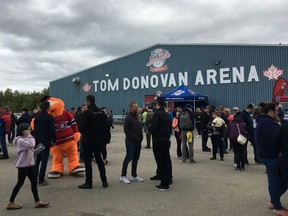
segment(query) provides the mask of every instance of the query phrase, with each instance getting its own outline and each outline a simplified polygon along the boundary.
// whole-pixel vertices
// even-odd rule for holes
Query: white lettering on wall
[[[250,68],[249,77],[248,75],[248,80],[246,81],[251,82],[253,81],[251,80],[254,80],[258,82],[259,82],[259,79],[258,74],[256,68],[255,64],[254,66],[253,64]]]
[[[177,86],[175,77],[173,73],[171,75],[170,73],[169,86],[169,87],[173,86],[176,87]]]
[[[212,69],[208,69],[207,72],[207,84],[211,84],[210,80],[211,81],[212,81],[213,84],[217,84],[216,78],[217,74],[216,70]]]
[[[167,87],[168,75],[170,74],[167,73],[165,74],[161,74],[160,76],[162,84],[163,87]]]
[[[152,75],[150,79],[150,84],[152,88],[157,88],[158,86],[158,77],[156,75]]]
[[[229,73],[230,69],[228,68],[220,68],[220,83],[222,84],[231,83],[231,80],[229,78]]]
[[[100,90],[102,91],[106,91],[107,87],[107,84],[105,80],[102,80],[100,83]]]
[[[185,73],[179,72],[178,75],[178,79],[179,87],[181,85],[188,86],[188,72],[183,72]]]
[[[119,79],[117,78],[114,83],[114,86],[111,80],[109,78],[108,83],[108,91],[118,91],[119,89]]]
[[[138,77],[133,77],[132,80],[132,88],[134,89],[138,89],[140,85],[140,81]]]
[[[148,88],[149,88],[149,76],[148,75],[146,76],[141,76],[141,89]]]
[[[97,81],[93,81],[95,90],[95,92],[99,91],[97,89],[97,86],[99,82],[99,80],[95,80]]]
[[[186,72],[158,74],[149,75],[137,77],[130,78],[124,77],[122,81],[124,83],[120,83],[121,80],[118,78],[114,80],[93,80],[95,92],[100,91],[112,91],[127,90],[131,88],[136,90],[139,89],[158,88],[160,84],[160,86],[165,88],[168,87],[176,87],[182,85],[189,86],[188,72]],[[206,70],[206,78],[204,72],[204,78],[201,70],[198,70],[195,79],[195,86],[200,85],[221,84],[225,84],[241,82],[241,83],[245,82],[245,74],[244,65],[238,68],[234,67],[230,68],[220,68],[218,72],[214,69],[210,69]],[[251,81],[259,82],[259,77],[255,65],[251,65],[250,68],[247,80],[247,82],[253,82]]]
[[[201,70],[198,70],[197,73],[195,81],[195,85],[198,85],[200,83],[202,85],[206,84],[204,82],[204,81]]]
[[[128,90],[130,86],[130,80],[127,78],[123,78],[123,90]]]
[[[232,68],[232,77],[233,83],[237,83],[237,78],[240,82],[244,82],[244,77],[245,79],[244,74],[244,68],[242,65],[240,68],[240,71],[235,67]]]

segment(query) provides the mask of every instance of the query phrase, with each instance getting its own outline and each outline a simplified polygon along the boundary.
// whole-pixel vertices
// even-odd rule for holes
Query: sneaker
[[[133,176],[130,180],[130,181],[135,182],[143,182],[144,180],[138,176],[134,177]]]
[[[63,174],[57,171],[51,171],[50,173],[49,171],[48,178],[53,179],[57,179],[61,177],[62,175]]]
[[[161,180],[159,176],[155,175],[156,176],[150,177],[150,180]]]
[[[216,160],[216,157],[211,157],[210,160]]]
[[[85,183],[83,184],[78,186],[79,189],[92,189],[92,184],[89,184]]]
[[[193,159],[189,161],[191,162],[189,163],[195,163],[197,162]]]
[[[121,176],[120,178],[120,182],[124,184],[130,184],[130,182],[126,176]]]
[[[76,166],[71,172],[71,174],[77,174],[83,172],[85,172],[85,167],[80,165],[78,166]]]
[[[42,181],[44,182],[38,182],[38,186],[42,186],[47,185],[50,183],[46,180]]]
[[[155,189],[161,191],[165,191],[163,192],[168,191],[170,190],[169,186],[165,186],[167,187],[160,185],[156,185],[158,186],[154,186]]]

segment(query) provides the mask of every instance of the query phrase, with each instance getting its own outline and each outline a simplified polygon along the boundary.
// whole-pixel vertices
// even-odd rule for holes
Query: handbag
[[[239,125],[237,123],[237,126],[239,134],[237,138],[237,142],[242,145],[245,145],[247,141],[247,138],[240,133]]]

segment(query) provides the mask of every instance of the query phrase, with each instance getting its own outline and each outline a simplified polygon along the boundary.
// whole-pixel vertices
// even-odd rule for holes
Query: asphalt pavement
[[[8,211],[6,208],[11,192],[17,181],[17,170],[14,165],[16,151],[15,146],[8,145],[10,160],[0,160],[0,166],[1,170],[0,181],[1,186],[0,193],[1,202],[0,215],[16,215],[67,216],[131,216],[168,216],[172,215],[223,216],[259,216],[273,215],[272,211],[267,208],[269,197],[267,189],[267,179],[264,166],[255,164],[253,160],[252,147],[248,146],[250,164],[245,171],[235,171],[233,165],[233,151],[226,154],[223,161],[217,160],[210,160],[211,153],[201,152],[201,138],[195,138],[194,148],[196,164],[184,163],[177,158],[175,136],[171,138],[172,146],[170,151],[173,169],[173,183],[170,191],[163,192],[153,189],[160,181],[151,181],[150,177],[155,175],[156,165],[152,150],[144,148],[146,143],[145,136],[142,145],[141,155],[138,165],[138,175],[143,178],[144,182],[131,183],[126,185],[119,182],[122,164],[125,154],[124,133],[121,125],[115,125],[116,131],[112,131],[112,142],[107,146],[109,163],[106,167],[107,177],[110,187],[104,189],[101,183],[97,166],[93,163],[93,174],[94,178],[93,189],[78,189],[77,186],[84,183],[85,175],[77,176],[64,175],[61,179],[48,179],[49,185],[38,187],[41,200],[50,202],[50,207],[42,209],[35,209],[29,180],[27,178],[14,202],[24,207],[19,210]],[[282,197],[282,205],[288,207],[287,194]],[[51,169],[51,157],[47,169],[47,174]],[[131,168],[130,163],[127,177],[130,178]],[[65,167],[67,173],[67,159],[65,159]],[[210,140],[208,146],[211,147]]]

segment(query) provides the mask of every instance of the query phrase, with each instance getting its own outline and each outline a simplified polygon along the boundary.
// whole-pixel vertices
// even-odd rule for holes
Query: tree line
[[[17,113],[21,111],[21,109],[25,108],[29,110],[29,111],[33,111],[40,103],[42,98],[45,96],[49,95],[49,88],[44,88],[41,92],[37,92],[35,91],[31,93],[30,92],[26,93],[21,93],[17,90],[13,92],[9,87],[6,91],[0,91],[0,107],[4,106],[5,105],[9,106],[12,111]]]

